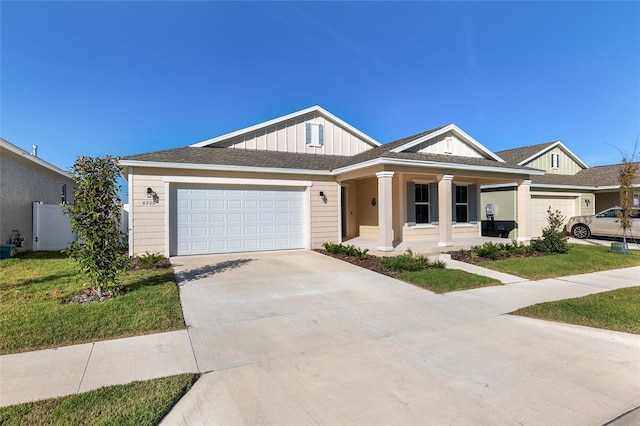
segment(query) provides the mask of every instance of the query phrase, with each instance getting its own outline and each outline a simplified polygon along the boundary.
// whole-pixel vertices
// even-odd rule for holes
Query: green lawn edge
[[[580,244],[571,244],[569,252],[565,254],[557,254],[535,257],[525,257],[482,262],[478,266],[528,279],[537,280],[617,269],[640,266],[640,251],[632,250],[630,255],[618,254],[611,253],[609,247],[584,245]]]
[[[108,301],[85,304],[71,303],[60,303],[60,298],[69,298],[80,293],[86,284],[73,261],[60,252],[23,252],[18,257],[0,260],[0,354],[17,353],[125,337],[177,330],[186,328],[180,303],[178,289],[172,268],[128,271],[120,276],[121,282],[127,292]]]
[[[479,275],[456,269],[451,269],[436,268],[402,273],[397,277],[402,280],[439,294],[448,292],[466,290],[476,288],[489,286],[502,285],[501,281],[488,277]]]
[[[544,302],[516,310],[510,314],[532,318],[590,327],[635,334],[640,334],[640,286],[623,288],[589,295],[583,297],[567,299],[551,302]]]
[[[0,408],[0,425],[30,425],[34,426],[45,425],[157,425],[169,412],[176,403],[189,391],[201,375],[193,373],[187,373],[152,380],[132,382],[128,384],[105,387],[79,394],[24,403]]]

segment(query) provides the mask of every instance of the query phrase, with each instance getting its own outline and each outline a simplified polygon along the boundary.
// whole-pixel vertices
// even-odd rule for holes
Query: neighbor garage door
[[[547,211],[550,206],[553,211],[559,210],[565,217],[565,223],[570,216],[575,216],[576,196],[564,197],[560,197],[538,196],[532,195],[531,204],[531,237],[540,237],[544,227],[548,226],[548,215]]]
[[[304,248],[304,216],[303,189],[262,187],[258,188],[205,186],[180,186],[173,189],[173,197],[171,221],[171,255],[185,255],[285,249]]]

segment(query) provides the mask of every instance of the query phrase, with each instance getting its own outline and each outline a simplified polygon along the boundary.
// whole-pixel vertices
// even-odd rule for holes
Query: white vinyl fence
[[[39,202],[33,202],[33,251],[43,250],[60,250],[66,248],[70,242],[77,240],[77,236],[72,232],[69,218],[63,214],[62,205],[55,205],[43,204]]]

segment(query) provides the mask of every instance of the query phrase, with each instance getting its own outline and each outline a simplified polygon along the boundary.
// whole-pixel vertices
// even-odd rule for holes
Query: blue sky
[[[28,151],[37,143],[40,157],[66,170],[79,155],[126,155],[184,146],[318,104],[383,143],[453,122],[493,151],[560,140],[590,166],[620,162],[618,148],[629,151],[640,134],[640,2],[207,2],[112,1],[24,2],[1,1],[0,136]]]

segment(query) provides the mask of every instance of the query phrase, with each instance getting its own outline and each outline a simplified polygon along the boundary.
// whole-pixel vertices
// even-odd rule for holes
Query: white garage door
[[[304,216],[303,189],[262,187],[258,188],[206,186],[181,186],[173,189],[171,251],[171,255],[185,255],[270,250],[304,248]]]
[[[552,211],[559,210],[565,217],[565,224],[569,217],[575,216],[576,197],[560,197],[538,196],[532,196],[531,203],[531,237],[539,237],[542,235],[542,231],[548,224],[548,215],[547,211],[550,205]]]

